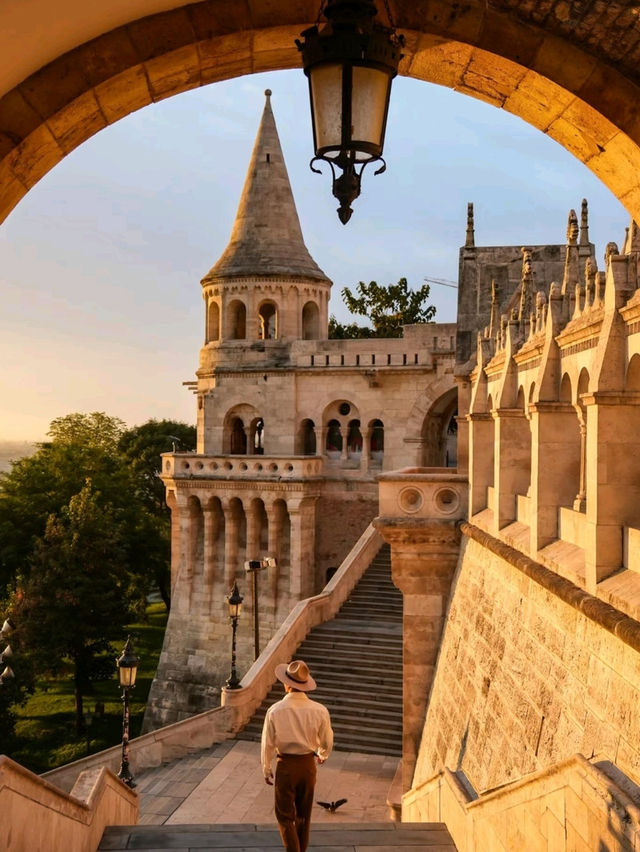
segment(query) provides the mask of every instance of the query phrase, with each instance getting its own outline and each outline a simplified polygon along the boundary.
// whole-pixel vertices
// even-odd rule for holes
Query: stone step
[[[395,727],[402,724],[402,706],[390,703],[385,707],[381,705],[365,707],[361,705],[356,709],[353,705],[334,704],[329,708],[333,725],[354,721],[363,724],[374,723],[382,728],[390,726]],[[261,730],[264,717],[268,708],[264,708],[264,713],[257,712],[247,727],[252,726],[252,728]],[[323,701],[325,705],[329,707],[329,701]]]
[[[111,826],[106,828],[98,852],[123,852],[130,849],[159,851],[168,849],[193,850],[251,850],[255,852],[282,849],[280,835],[275,824],[193,825],[133,826]],[[333,823],[326,821],[313,824],[308,849],[313,852],[314,848],[342,852],[352,852],[356,849],[374,850],[378,846],[381,851],[398,850],[405,852],[456,852],[455,846],[444,823]]]
[[[337,646],[328,643],[322,646],[315,644],[299,648],[297,652],[309,665],[316,662],[321,662],[329,659],[337,665],[344,657],[357,657],[364,660],[370,664],[386,665],[393,666],[402,664],[402,652],[395,649],[379,649],[373,650],[369,648],[361,649],[357,646],[348,647],[344,645]]]
[[[293,655],[307,661],[318,684],[317,698],[330,710],[336,741],[336,749],[400,756],[402,747],[402,595],[390,581],[391,570],[387,546],[381,553],[387,555],[385,560],[374,560],[334,619],[314,628]],[[269,706],[282,697],[284,689],[279,685],[272,689],[261,706],[239,735],[240,739],[259,740],[266,712]]]
[[[402,654],[402,644],[395,638],[385,641],[362,643],[356,641],[356,637],[327,633],[306,639],[298,648],[313,649],[326,654],[332,650],[339,652],[345,651],[349,652],[356,648],[373,655],[380,654],[384,656]]]
[[[330,635],[334,637],[343,637],[352,642],[356,639],[360,644],[369,644],[379,642],[393,643],[402,640],[402,624],[385,624],[365,626],[360,623],[355,623],[344,618],[339,620],[335,619],[314,628],[305,641],[312,637]],[[358,634],[354,637],[353,633]]]

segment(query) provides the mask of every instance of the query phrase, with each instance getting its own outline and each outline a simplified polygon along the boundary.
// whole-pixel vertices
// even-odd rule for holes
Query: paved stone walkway
[[[149,770],[137,777],[137,791],[140,795],[140,812],[139,825],[231,824],[256,823],[275,826],[273,811],[273,789],[264,783],[260,766],[259,743],[230,740],[167,765]],[[349,752],[333,752],[327,763],[318,768],[316,800],[331,801],[346,797],[349,801],[333,814],[318,806],[314,810],[314,824],[368,823],[389,821],[387,796],[398,765],[398,758]]]

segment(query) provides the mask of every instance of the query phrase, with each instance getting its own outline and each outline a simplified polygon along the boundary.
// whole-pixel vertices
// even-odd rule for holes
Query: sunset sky
[[[458,248],[464,240],[467,201],[474,201],[477,245],[563,243],[568,210],[589,198],[592,238],[600,265],[607,241],[622,242],[629,215],[586,168],[554,142],[512,115],[448,90],[404,78],[394,82],[385,150],[388,169],[381,177],[365,172],[362,194],[346,227],[339,223],[328,177],[310,173],[311,137],[306,80],[300,70],[245,77],[193,91],[141,110],[98,134],[65,159],[31,191],[0,228],[0,285],[2,292],[0,323],[0,440],[43,440],[51,419],[73,411],[105,411],[134,425],[156,416],[195,422],[194,398],[180,383],[194,378],[205,323],[199,281],[218,258],[228,240],[268,86],[273,90],[272,104],[308,249],[334,283],[331,311],[346,320],[340,288],[371,280],[389,284],[404,276],[417,288],[426,276],[456,280]],[[432,286],[437,321],[455,321],[456,291],[448,287]]]

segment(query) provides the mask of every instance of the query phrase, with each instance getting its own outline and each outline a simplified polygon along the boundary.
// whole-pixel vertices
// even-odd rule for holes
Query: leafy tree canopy
[[[433,320],[436,310],[435,306],[426,304],[430,291],[430,286],[425,284],[417,290],[410,289],[406,278],[402,277],[397,284],[382,286],[375,281],[367,283],[360,281],[357,286],[355,295],[347,286],[341,292],[344,303],[352,314],[366,317],[372,324],[373,328],[365,329],[354,324],[340,325],[333,317],[330,323],[330,337],[354,338],[359,337],[401,337],[403,325],[429,322]]]
[[[54,442],[81,444],[85,446],[99,447],[108,452],[112,452],[116,450],[119,441],[126,428],[126,424],[117,417],[110,416],[102,412],[94,412],[90,414],[74,413],[57,418],[51,422],[48,434]]]
[[[49,515],[43,536],[36,539],[31,559],[31,569],[26,580],[19,578],[12,615],[20,630],[24,649],[39,673],[59,673],[70,661],[73,672],[77,730],[83,727],[82,693],[91,690],[91,681],[113,676],[110,641],[121,638],[139,595],[127,570],[125,529],[119,521],[117,510],[103,502],[88,479],[82,489],[58,513]]]
[[[196,444],[196,428],[187,424],[164,419],[159,421],[152,419],[145,423],[127,430],[121,434],[118,443],[118,449],[136,476],[137,483],[149,508],[156,509],[166,509],[164,486],[158,475],[161,469],[161,454],[174,450],[178,452],[195,450]]]

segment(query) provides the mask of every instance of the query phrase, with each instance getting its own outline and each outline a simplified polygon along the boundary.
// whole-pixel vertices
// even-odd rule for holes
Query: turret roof
[[[270,102],[271,91],[266,89],[266,100],[229,243],[218,261],[203,279],[203,284],[215,280],[258,276],[263,277],[301,277],[325,281],[329,280],[309,254],[304,242],[286,167]]]

